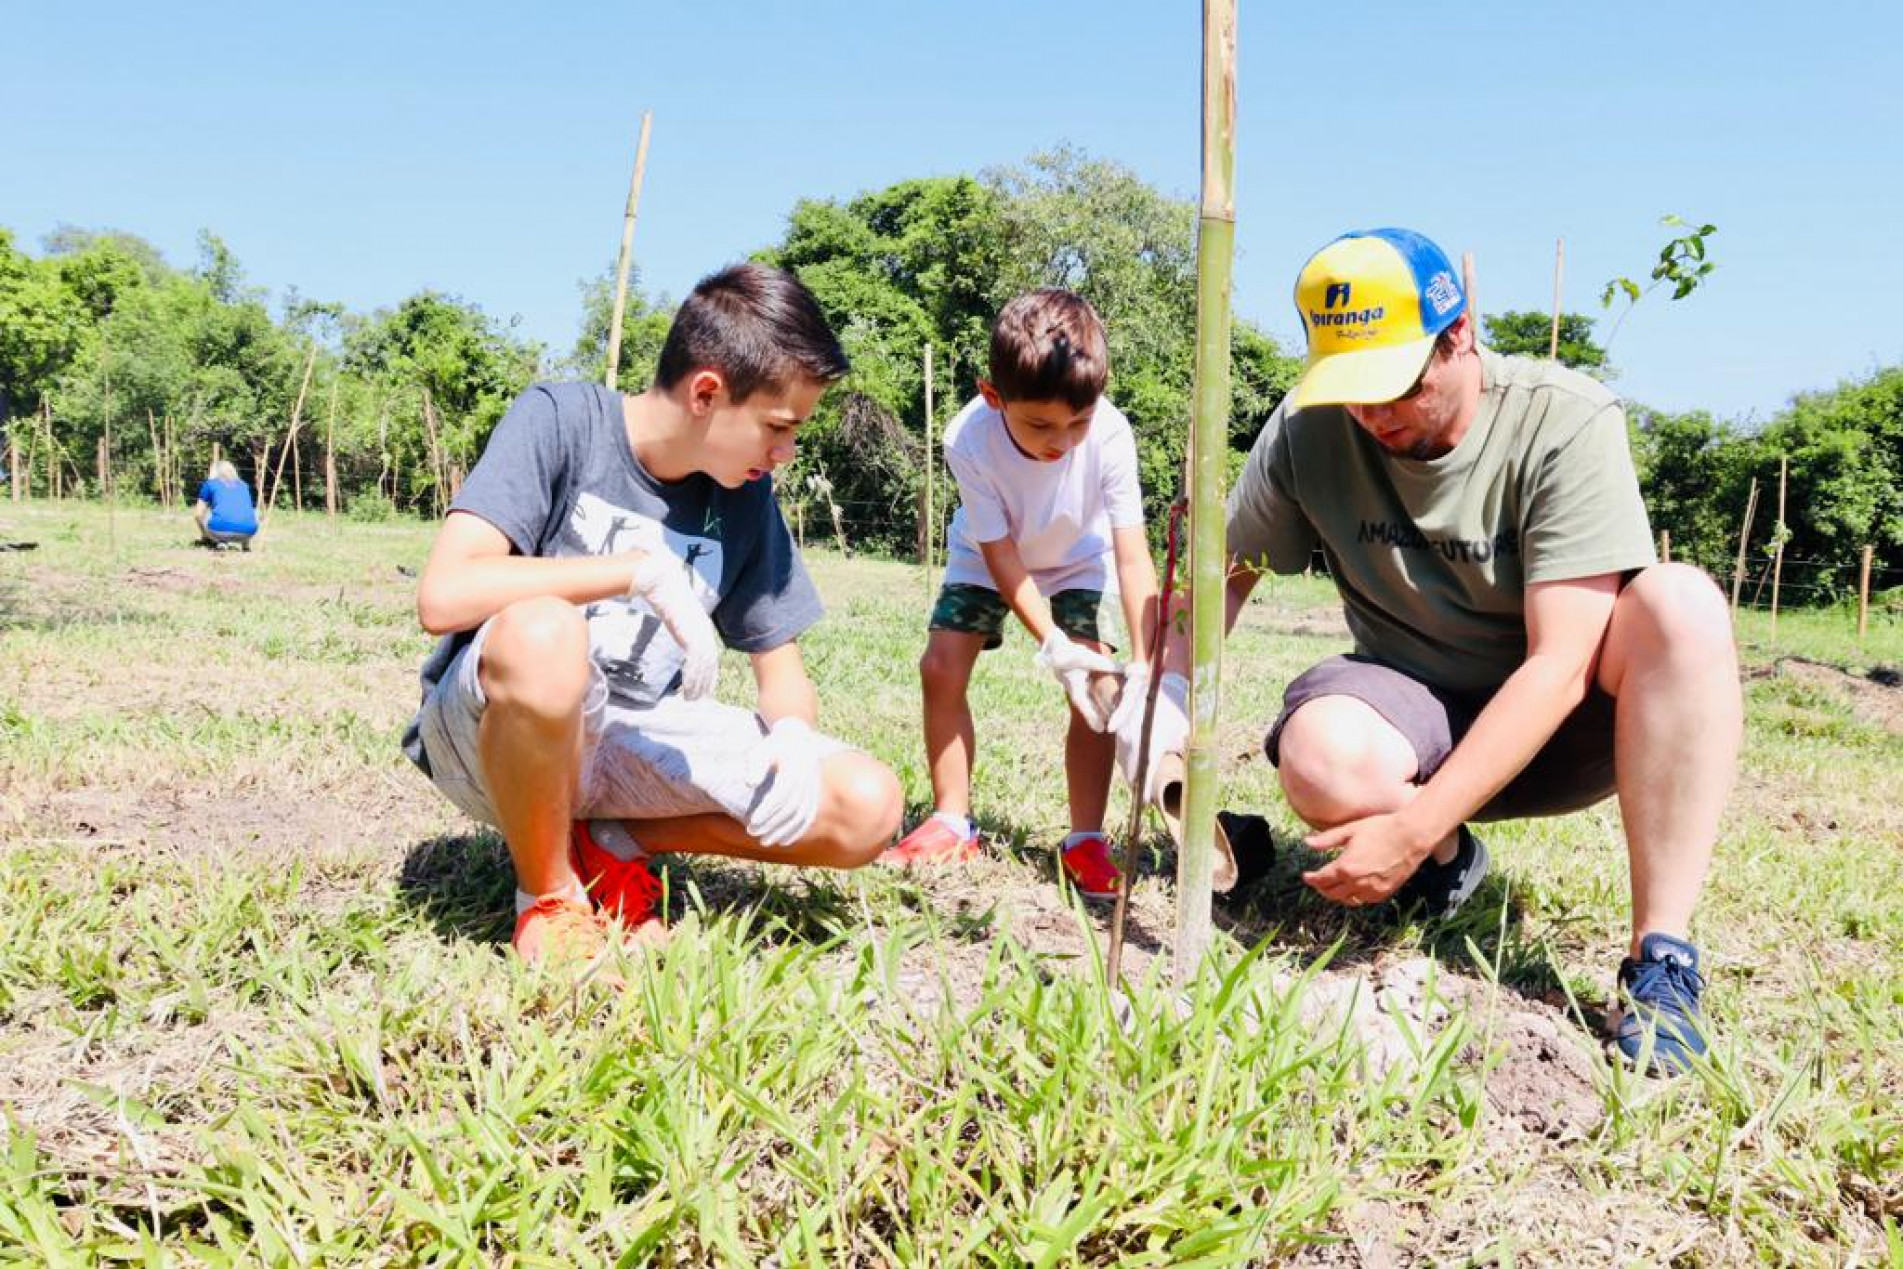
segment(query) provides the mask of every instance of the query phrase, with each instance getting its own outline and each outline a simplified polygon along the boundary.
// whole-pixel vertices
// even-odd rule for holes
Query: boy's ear
[[[703,367],[689,374],[686,381],[685,403],[690,411],[696,415],[702,415],[711,411],[728,389],[721,371],[711,367]]]
[[[1005,400],[996,388],[994,384],[987,379],[979,378],[977,384],[980,394],[990,408],[1002,412],[1005,404]]]

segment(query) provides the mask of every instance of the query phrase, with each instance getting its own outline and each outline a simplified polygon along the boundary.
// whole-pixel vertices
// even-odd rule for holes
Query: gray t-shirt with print
[[[1635,570],[1657,561],[1632,462],[1623,409],[1605,386],[1564,366],[1481,350],[1484,389],[1474,422],[1455,450],[1435,460],[1415,460],[1391,456],[1338,405],[1286,413],[1286,401],[1263,428],[1228,503],[1228,552],[1256,568],[1285,574],[1303,571],[1318,546],[1339,589],[1356,649],[1436,686],[1459,692],[1491,692],[1526,658],[1525,585]]]
[[[730,490],[698,472],[674,483],[657,480],[642,465],[628,441],[620,395],[593,383],[536,384],[519,397],[502,419],[450,509],[477,515],[507,536],[514,554],[541,557],[605,555],[634,549],[667,552],[680,560],[726,646],[751,654],[771,650],[795,639],[823,615],[818,594],[803,566],[767,478]],[[642,710],[678,688],[682,651],[651,608],[642,600],[616,597],[585,604],[591,656],[602,672],[612,706]],[[444,637],[421,668],[424,699],[475,632],[465,631]],[[407,754],[428,771],[415,719],[402,741]]]

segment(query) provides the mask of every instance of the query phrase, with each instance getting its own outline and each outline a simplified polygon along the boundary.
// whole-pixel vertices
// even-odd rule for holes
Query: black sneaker
[[[1693,944],[1657,932],[1642,937],[1639,959],[1623,958],[1618,974],[1619,1004],[1615,1041],[1622,1054],[1636,1065],[1650,1048],[1650,1071],[1674,1076],[1689,1068],[1694,1058],[1704,1056],[1708,1046],[1703,1034],[1701,1000],[1706,981],[1698,971],[1699,953]]]
[[[1458,830],[1457,852],[1453,859],[1444,863],[1437,861],[1430,855],[1396,893],[1393,902],[1401,909],[1418,907],[1422,915],[1430,919],[1451,917],[1472,897],[1489,870],[1490,858],[1487,849],[1477,836],[1463,824]]]

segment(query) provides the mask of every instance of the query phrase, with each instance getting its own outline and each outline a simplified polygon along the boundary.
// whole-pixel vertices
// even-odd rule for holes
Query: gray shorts
[[[1283,709],[1266,737],[1265,750],[1271,762],[1279,764],[1280,733],[1295,710],[1319,696],[1340,695],[1358,699],[1375,710],[1411,743],[1417,758],[1417,783],[1430,779],[1465,734],[1490,697],[1446,692],[1366,656],[1351,654],[1326,659],[1299,676],[1286,688]],[[1510,783],[1470,818],[1479,822],[1563,814],[1592,805],[1614,793],[1613,730],[1615,701],[1595,685],[1531,761]]]
[[[649,708],[631,709],[612,703],[600,666],[591,664],[591,680],[584,708],[583,769],[576,818],[656,819],[718,811],[744,822],[761,796],[771,788],[772,776],[757,780],[760,745],[767,731],[755,712],[709,699],[689,702],[670,695]],[[422,706],[418,727],[434,785],[466,815],[493,826],[497,820],[479,761],[478,729],[487,702],[479,680],[479,659],[490,628],[487,622],[451,663]],[[817,732],[812,739],[824,757],[849,747]]]

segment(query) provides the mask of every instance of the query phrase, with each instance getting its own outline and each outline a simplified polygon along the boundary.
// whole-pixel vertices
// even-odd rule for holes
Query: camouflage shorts
[[[985,586],[949,583],[943,586],[931,614],[928,629],[983,635],[985,651],[1001,647],[1009,606],[999,593]],[[1116,648],[1115,638],[1121,634],[1122,624],[1114,602],[1107,602],[1104,592],[1090,589],[1067,589],[1048,597],[1056,626],[1071,637]]]

